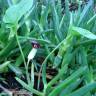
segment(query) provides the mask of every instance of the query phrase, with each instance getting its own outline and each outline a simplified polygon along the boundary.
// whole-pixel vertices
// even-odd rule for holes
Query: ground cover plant
[[[94,0],[37,0],[0,0],[0,96],[57,96],[95,96],[96,94],[96,48],[96,10],[96,1]]]

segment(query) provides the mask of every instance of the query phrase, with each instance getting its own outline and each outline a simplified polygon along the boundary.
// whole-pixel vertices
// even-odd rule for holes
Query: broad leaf
[[[73,35],[77,35],[77,36],[81,35],[87,38],[92,39],[96,39],[96,35],[95,35],[89,31],[85,29],[78,27],[71,27],[73,28],[69,31],[73,31],[72,32]]]
[[[3,19],[4,22],[10,24],[15,25],[13,24],[17,24],[20,19],[24,14],[30,10],[33,4],[33,0],[21,0],[20,3],[19,3],[8,8]]]

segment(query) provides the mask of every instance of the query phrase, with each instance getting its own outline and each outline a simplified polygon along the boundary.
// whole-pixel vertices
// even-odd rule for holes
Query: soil
[[[16,96],[16,92],[23,92],[19,90],[23,89],[21,85],[15,80],[16,75],[12,72],[7,72],[9,73],[0,74],[1,77],[5,79],[4,81],[0,81],[0,85],[4,87],[5,89],[14,93],[15,95],[12,96]],[[57,71],[55,69],[47,68],[46,73],[47,71],[47,82],[49,82],[57,73]],[[38,73],[35,72],[35,80],[33,81],[35,81],[34,85],[34,89],[37,89],[38,79]],[[41,79],[40,82],[39,90],[42,91],[43,89],[43,85],[42,78],[39,79]],[[24,94],[20,95],[21,96],[29,96],[28,92],[26,92],[26,95],[23,91]],[[25,77],[21,78],[25,83],[26,81],[27,80],[23,78]],[[3,91],[5,91],[1,89],[3,88],[0,88],[0,93]]]

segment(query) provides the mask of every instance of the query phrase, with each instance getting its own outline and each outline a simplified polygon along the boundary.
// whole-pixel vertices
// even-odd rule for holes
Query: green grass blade
[[[82,80],[83,79],[79,80],[78,80],[74,82],[65,88],[60,94],[60,96],[67,96],[65,95],[70,93],[77,88],[80,84]]]
[[[70,76],[66,79],[60,84],[56,87],[54,89],[49,95],[50,96],[58,96],[59,93],[69,84],[75,80],[79,78],[79,76],[80,76],[86,71],[86,67],[82,67],[80,68]]]
[[[87,7],[86,5],[82,12],[80,16],[80,18],[77,25],[79,26],[84,19],[85,17],[86,19],[86,15],[88,12],[93,3],[93,1],[91,0],[89,0]]]
[[[15,79],[25,88],[28,90],[32,93],[36,94],[38,96],[42,96],[44,95],[40,92],[30,87],[30,85],[28,85],[23,81],[17,77]]]
[[[0,64],[0,72],[4,72],[6,67],[8,67],[8,66],[10,63],[10,61],[7,61],[2,64]]]
[[[88,20],[87,24],[91,24],[95,19],[96,18],[96,14]]]
[[[50,4],[51,2],[51,8],[52,12],[53,20],[54,25],[55,33],[59,41],[63,40],[62,33],[59,29],[59,25],[60,21],[59,20],[59,16],[58,16],[55,4],[55,1],[51,1]]]
[[[89,92],[90,91],[96,89],[96,83],[94,82],[92,83],[90,83],[86,85],[83,87],[82,87],[69,95],[65,95],[68,96],[83,96]]]
[[[11,69],[13,73],[14,72],[17,76],[21,76],[23,73],[21,69],[13,64],[9,64],[8,66],[10,69],[10,71]]]
[[[16,39],[17,38],[13,37],[6,46],[5,48],[0,51],[0,59],[8,56],[11,51],[16,47],[17,43],[16,44]]]

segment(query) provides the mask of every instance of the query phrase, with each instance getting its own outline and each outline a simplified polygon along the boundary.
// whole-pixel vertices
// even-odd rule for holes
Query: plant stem
[[[16,37],[17,43],[19,47],[22,57],[22,58],[24,62],[24,66],[26,67],[27,66],[26,63],[24,55],[20,44],[18,38],[17,31],[16,33]]]
[[[17,33],[17,29],[13,30],[16,32],[15,36],[16,34],[16,39],[21,53],[23,61],[24,61],[24,65],[26,70],[26,76],[28,84],[30,83],[30,80],[28,70],[28,66],[29,64],[26,64],[25,58],[20,44],[19,41]],[[29,63],[29,59],[28,62]]]
[[[43,61],[41,68],[40,67],[39,76],[38,76],[38,80],[40,80],[40,74],[41,74],[41,72],[44,65],[46,65],[46,61],[47,61],[47,59],[50,57],[53,52],[60,47],[59,46],[61,46],[62,43],[65,41],[65,39],[60,42],[60,43],[56,46],[56,48],[53,49],[53,50],[50,52],[50,54],[46,57],[46,59]],[[45,68],[44,70],[46,70]],[[46,85],[44,85],[46,87]],[[44,76],[44,75],[43,75]],[[44,78],[44,77],[43,78]]]
[[[27,61],[26,72],[26,76],[28,84],[30,84],[30,77],[28,72],[28,68],[30,60]]]

